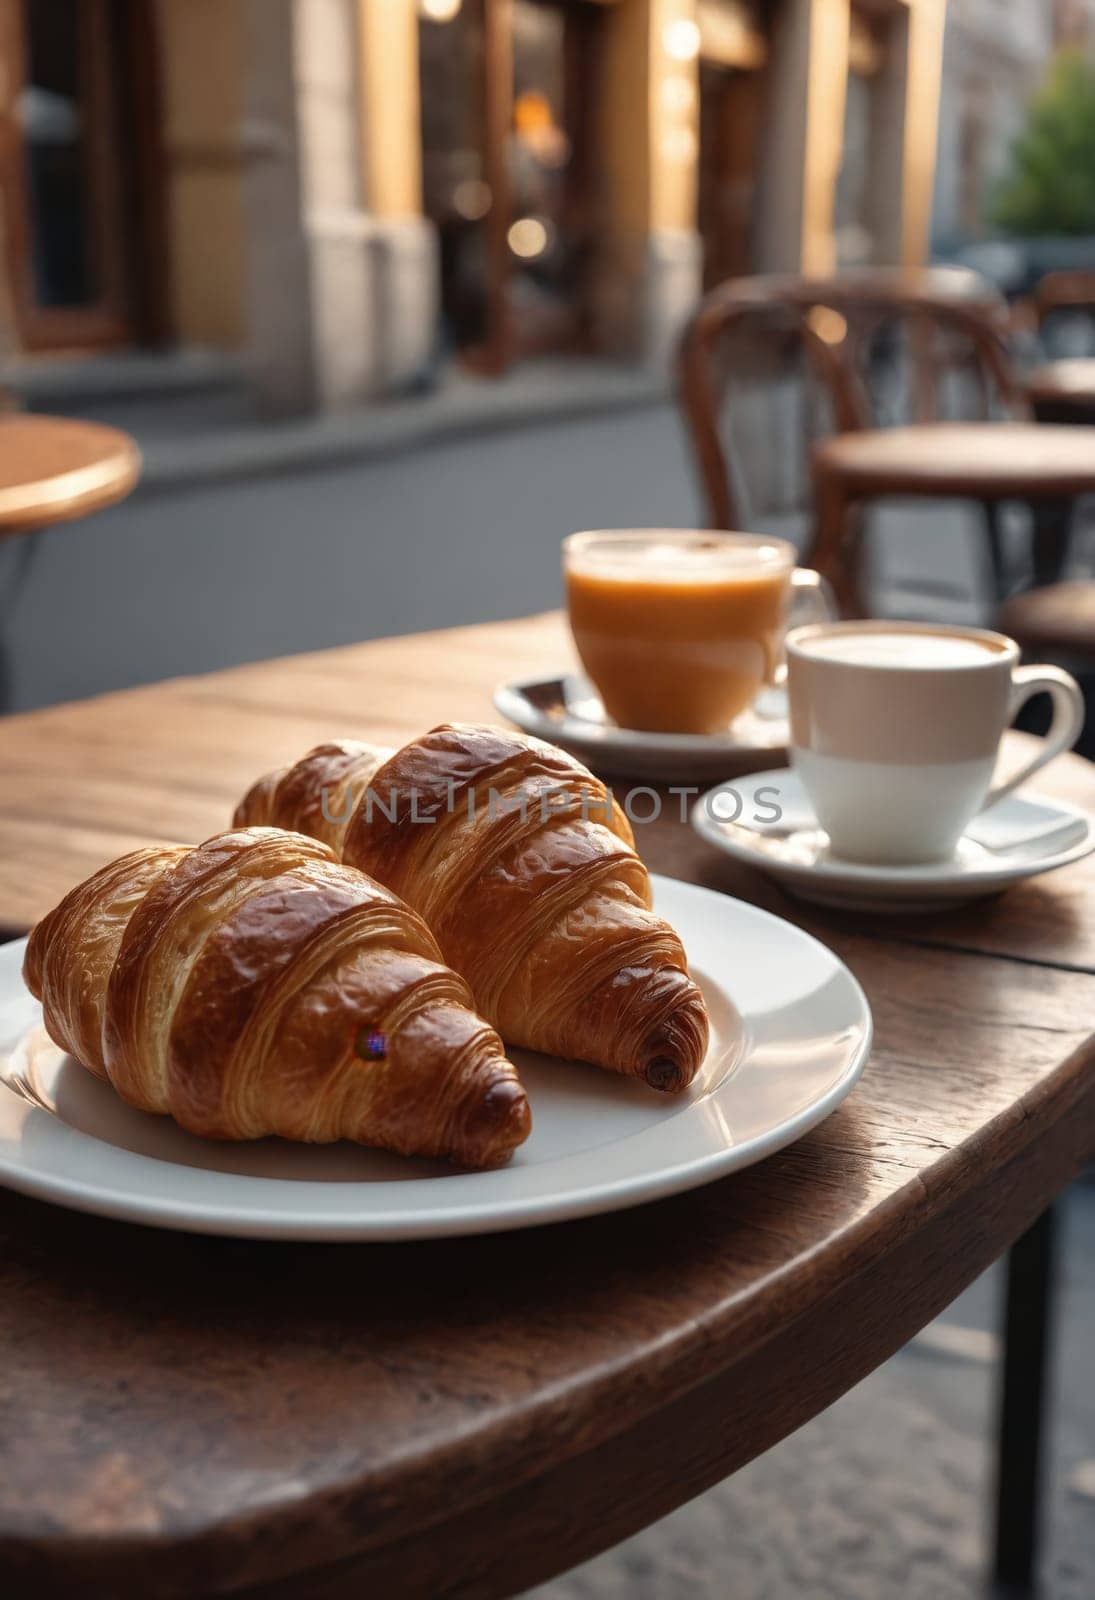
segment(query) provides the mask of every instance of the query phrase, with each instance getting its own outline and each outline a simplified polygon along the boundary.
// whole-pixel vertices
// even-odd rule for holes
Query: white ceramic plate
[[[950,861],[920,865],[886,867],[848,862],[831,854],[827,835],[822,831],[799,777],[790,767],[750,775],[719,786],[698,800],[692,811],[693,827],[715,847],[767,874],[799,898],[829,907],[897,914],[932,911],[999,892],[1009,884],[1070,864],[1095,850],[1095,817],[1077,807],[1026,791],[1009,796],[974,820]]]
[[[595,690],[583,677],[572,676],[523,681],[498,687],[493,697],[496,710],[525,731],[566,748],[597,772],[667,782],[695,780],[709,782],[785,756],[789,734],[786,695],[782,689],[763,690],[752,708],[741,715],[725,733],[714,735],[659,733],[622,729],[609,719]]]
[[[687,1095],[669,1098],[591,1067],[515,1052],[533,1106],[534,1132],[506,1169],[476,1174],[342,1144],[316,1148],[270,1139],[250,1144],[217,1144],[186,1134],[169,1119],[136,1112],[45,1037],[39,1007],[21,983],[22,942],[0,948],[0,1048],[6,1053],[0,1092],[0,1183],[79,1210],[191,1231],[274,1238],[393,1240],[499,1231],[619,1209],[692,1188],[753,1163],[795,1140],[823,1119],[848,1094],[866,1062],[871,1036],[870,1010],[858,984],[832,952],[793,926],[745,903],[681,882],[654,878],[657,907],[678,928],[708,1002],[714,1032],[707,1062]]]

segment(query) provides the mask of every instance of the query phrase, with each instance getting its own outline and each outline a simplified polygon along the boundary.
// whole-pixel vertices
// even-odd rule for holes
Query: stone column
[[[835,268],[834,211],[837,179],[841,163],[850,29],[850,0],[782,0],[773,22],[769,58],[769,99],[766,146],[761,172],[758,236],[758,266],[760,271],[826,274]]]
[[[245,111],[251,155],[245,177],[249,346],[262,407],[272,414],[291,414],[353,405],[376,392],[382,378],[374,314],[374,248],[368,220],[363,209],[358,71],[357,0],[245,0]]]
[[[427,370],[435,354],[440,289],[437,232],[422,214],[421,146],[417,7],[414,0],[358,0],[358,18],[362,108],[360,133],[365,197],[373,250],[373,283],[379,377],[384,388],[401,388]]]
[[[595,311],[602,342],[616,353],[636,356],[650,366],[663,367],[671,360],[681,325],[694,306],[702,281],[701,247],[696,228],[699,34],[695,0],[631,0],[606,9],[604,19],[603,80],[599,97],[599,146],[603,161],[601,204],[607,213],[605,249]]]
[[[942,67],[945,0],[906,0],[896,7],[888,29],[884,64],[875,87],[871,134],[870,221],[878,263],[896,265],[920,265],[926,261],[929,249]]]
[[[244,235],[243,177],[247,156],[242,137],[243,33],[242,7],[233,0],[156,0],[155,17],[163,100],[163,129],[172,326],[182,343],[238,348],[246,341],[243,271]]]

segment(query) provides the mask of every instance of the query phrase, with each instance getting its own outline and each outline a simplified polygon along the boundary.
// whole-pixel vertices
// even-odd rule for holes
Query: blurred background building
[[[288,414],[345,406],[427,380],[448,359],[486,375],[540,354],[600,355],[658,366],[702,285],[751,269],[828,270],[842,262],[920,262],[928,249],[945,0],[2,0],[0,44],[6,110],[1,166],[4,285],[11,341],[23,353],[195,345],[241,355],[266,412]],[[956,215],[968,204],[966,170],[998,137],[991,100],[975,76],[989,19],[1016,72],[1033,71],[1048,45],[1036,16],[1045,6],[967,0],[954,73],[961,112],[959,139]],[[1057,30],[1083,24],[1087,7],[1058,6]],[[1010,117],[1022,100],[1003,87]]]
[[[991,195],[1005,171],[1013,144],[1023,130],[1029,102],[1044,80],[1048,64],[1058,51],[1090,50],[1095,41],[1095,0],[949,0],[942,81],[934,226],[935,237],[942,248],[984,238],[992,231]],[[1088,264],[1089,250],[1085,242],[1083,264]]]
[[[135,682],[386,633],[545,608],[559,600],[558,539],[578,526],[684,525],[703,515],[670,386],[675,331],[703,289],[742,272],[966,259],[1010,290],[1026,289],[1047,266],[1095,263],[1095,0],[143,0],[0,0],[0,342],[8,349],[3,402],[116,424],[138,441],[145,463],[137,494],[89,523],[0,549],[0,636],[9,635],[13,705],[30,707]],[[764,339],[736,352],[729,436],[747,491],[743,524],[801,539],[808,526],[806,447],[819,426],[796,352]],[[896,512],[875,518],[880,584],[896,615],[944,571],[956,620],[975,620],[981,534],[956,510],[908,535]]]

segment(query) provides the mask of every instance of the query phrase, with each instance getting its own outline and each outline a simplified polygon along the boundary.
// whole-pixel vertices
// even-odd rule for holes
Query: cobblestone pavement
[[[985,1600],[986,1512],[993,1468],[991,1442],[996,1370],[993,1349],[1001,1275],[995,1268],[963,1295],[941,1320],[832,1407],[739,1473],[619,1547],[531,1593],[535,1600],[865,1600]],[[1051,1472],[1041,1600],[1092,1600],[1095,1590],[1095,1185],[1075,1185],[1064,1202],[1054,1390],[1050,1422]]]

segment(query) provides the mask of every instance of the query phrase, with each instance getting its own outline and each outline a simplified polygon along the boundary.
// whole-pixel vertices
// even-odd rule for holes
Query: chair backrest
[[[1040,324],[1054,311],[1066,309],[1087,309],[1095,312],[1095,271],[1089,270],[1051,271],[1039,280],[1028,302],[1035,309]]]
[[[1030,295],[1016,305],[1014,314],[1015,324],[1021,333],[1036,337],[1046,354],[1066,354],[1088,353],[1095,347],[1095,270],[1062,270],[1048,273],[1041,278]]]
[[[960,373],[975,377],[985,416],[996,402],[1010,413],[1026,414],[1026,400],[1004,344],[1009,312],[1003,298],[979,275],[960,268],[865,269],[822,280],[777,275],[745,278],[724,283],[703,299],[684,332],[679,357],[680,401],[693,441],[713,527],[737,526],[742,502],[741,483],[734,484],[719,425],[736,374],[721,356],[731,335],[748,324],[778,340],[800,339],[811,371],[824,387],[835,428],[845,432],[878,425],[885,420],[872,385],[872,366],[908,379],[911,418],[920,422],[937,418],[943,380]],[[873,360],[882,342],[882,363]]]

